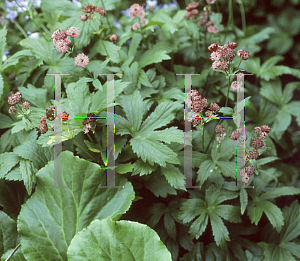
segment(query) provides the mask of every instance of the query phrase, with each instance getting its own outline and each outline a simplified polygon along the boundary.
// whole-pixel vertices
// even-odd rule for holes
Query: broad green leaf
[[[274,103],[278,105],[281,105],[282,101],[281,100],[282,94],[282,90],[281,83],[279,79],[268,82],[262,81],[262,86],[260,89],[260,94],[267,99]]]
[[[6,46],[6,40],[7,30],[5,25],[0,31],[0,57],[3,57],[5,48]],[[0,72],[1,70],[2,65],[2,61],[1,59],[0,66]],[[1,87],[0,90],[0,99],[2,94],[1,92]],[[1,79],[1,75],[0,77]]]
[[[170,213],[169,214],[168,212],[164,214],[164,225],[169,236],[175,240],[176,240],[176,225],[174,220]]]
[[[139,159],[133,164],[133,168],[132,175],[139,175],[137,174],[141,175],[139,176],[146,175],[150,174],[157,169],[157,165],[151,166],[150,164]]]
[[[4,89],[4,84],[2,75],[0,72],[0,99],[1,101]],[[2,123],[0,126],[1,129],[4,128]],[[1,68],[1,62],[0,64],[0,70]],[[4,114],[0,114],[0,116],[2,115]],[[1,103],[0,106],[1,108]],[[0,40],[1,42],[1,38]]]
[[[300,215],[300,208],[299,204],[297,200],[295,200],[289,207],[285,206],[282,211],[283,213],[284,221],[284,225],[281,230],[280,235],[280,242],[285,243],[291,241],[300,235],[300,221],[299,223]]]
[[[125,220],[113,222],[110,217],[103,220],[95,220],[85,229],[77,234],[73,239],[67,253],[69,261],[88,260],[125,260],[132,261],[136,260],[153,261],[161,261],[159,260],[172,261],[171,256],[166,247],[162,242],[156,232],[146,225]]]
[[[121,177],[116,177],[116,186],[122,186],[125,188],[115,189],[99,188],[99,186],[105,186],[106,180],[105,169],[101,169],[98,164],[92,163],[73,155],[69,150],[62,152],[62,186],[68,186],[71,188],[46,188],[54,185],[54,163],[52,160],[36,174],[37,184],[35,192],[26,202],[23,206],[18,219],[18,231],[22,238],[21,241],[22,249],[27,260],[40,260],[44,259],[61,260],[67,260],[67,251],[73,237],[80,231],[88,226],[94,219],[103,219],[109,216],[117,218],[128,210],[134,197],[134,193],[132,185],[125,179]]]
[[[281,138],[283,134],[291,124],[292,118],[291,114],[289,114],[289,112],[283,108],[283,109],[279,111],[275,118],[274,125],[273,123],[272,130],[274,130],[276,135],[278,139],[282,139]]]
[[[290,187],[284,186],[286,187],[279,187],[271,189],[266,192],[259,197],[262,200],[271,199],[283,196],[290,195],[300,194],[300,189],[294,187]]]
[[[14,248],[17,244],[17,235],[18,237],[16,222],[12,219],[5,213],[2,211],[0,211],[0,257],[1,257],[3,253],[4,253],[11,248]]]
[[[52,147],[52,149],[48,147],[44,148],[38,145],[36,141],[37,140],[28,140],[13,149],[14,153],[24,159],[29,160],[34,163],[39,169],[45,166],[50,160],[54,160],[54,152]]]
[[[181,258],[180,257],[180,261],[192,261],[190,260],[196,261],[200,261],[205,260],[204,247],[203,243],[201,242],[197,242],[193,247],[191,251],[186,254]]]
[[[240,215],[239,207],[235,206],[227,205],[219,205],[215,207],[214,212],[216,214],[222,218],[232,223],[238,223],[242,222]]]
[[[166,205],[160,202],[159,203],[155,203],[150,207],[149,211],[151,215],[150,219],[147,221],[147,225],[149,225],[151,227],[155,227],[157,225],[161,218],[164,214],[167,207],[166,206]]]
[[[140,90],[141,84],[148,87],[152,87],[152,85],[149,81],[147,76],[144,70],[142,69],[141,68],[139,72],[138,83],[138,87]]]
[[[130,122],[125,118],[117,114],[115,116],[116,127],[117,131],[116,132],[117,134],[122,136],[123,135],[130,134],[132,136],[134,135],[132,126]]]
[[[132,172],[133,167],[132,163],[128,163],[124,164],[118,164],[116,168],[116,172],[120,174],[124,174],[130,172]]]
[[[0,129],[10,128],[12,124],[14,121],[8,116],[4,114],[0,113]],[[0,99],[1,97],[1,79],[2,79],[0,74]]]
[[[20,171],[22,175],[22,178],[28,194],[31,195],[33,187],[36,181],[36,177],[35,176],[38,171],[34,163],[30,162],[29,160],[25,160],[21,159],[20,162]]]
[[[131,132],[133,136],[139,131],[141,123],[142,123],[144,108],[144,103],[139,92],[139,91],[136,90],[133,94],[124,96],[120,98],[120,102],[124,110],[128,120],[131,126]]]
[[[236,177],[236,164],[237,163],[233,162],[217,161],[216,163],[221,169],[223,175],[227,177],[237,178]]]
[[[173,111],[177,110],[181,108],[182,108],[182,104],[178,102],[165,101],[165,102],[160,103],[151,114],[147,118],[143,123],[139,131],[140,135],[143,132],[148,132],[157,129],[170,123],[175,117]]]
[[[9,261],[26,261],[26,260],[23,254],[21,247],[19,247],[15,253],[14,251],[13,257],[12,255],[9,259]],[[7,259],[13,251],[14,249],[14,248],[9,250],[1,257],[1,261],[6,261]]]
[[[225,247],[226,245],[226,241],[230,241],[229,234],[229,233],[226,227],[220,217],[218,217],[218,215],[214,213],[210,213],[209,216],[210,216],[210,220],[215,241],[217,245],[218,246]]]
[[[31,57],[35,55],[29,50],[22,50],[17,52],[7,59],[3,64],[1,70],[3,71],[10,66],[16,65],[19,61],[20,58],[27,57]],[[26,39],[31,39],[29,38],[28,38]],[[23,41],[22,39],[21,43]]]
[[[197,173],[198,174],[197,181],[197,182],[200,181],[200,184],[198,185],[202,186],[203,184],[207,179],[213,171],[216,165],[212,160],[206,160],[201,164],[199,169]]]
[[[6,152],[1,154],[0,155],[0,178],[4,178],[7,173],[17,164],[19,163],[20,159],[17,154],[16,154],[12,152]]]
[[[238,193],[234,192],[230,192],[222,189],[223,190],[221,190],[217,188],[213,185],[209,185],[211,186],[205,191],[205,199],[209,207],[214,207],[227,200],[229,200],[238,197]]]
[[[252,223],[256,223],[254,224],[257,225],[262,216],[263,212],[262,209],[257,206],[254,205],[256,204],[252,201],[251,200],[248,204],[247,211],[249,217],[251,221],[251,225]]]
[[[23,178],[20,170],[20,166],[19,164],[17,165],[10,170],[5,176],[5,180],[19,181],[23,181]]]
[[[289,250],[286,249],[280,246],[273,243],[267,244],[265,243],[266,245],[264,249],[264,260],[268,260],[279,261],[283,260],[288,261],[295,261],[295,258],[290,254]]]
[[[240,192],[240,196],[241,210],[241,214],[243,215],[246,209],[248,202],[248,196],[247,192],[245,188],[241,188]]]
[[[111,42],[100,39],[100,40],[97,41],[93,48],[95,48],[101,55],[106,56],[111,59],[112,62],[116,63],[120,63],[120,56],[119,52],[122,50],[119,50],[118,46]]]
[[[130,83],[128,87],[124,92],[127,96],[127,94],[131,94],[137,89],[138,77],[139,73],[138,62],[136,62],[136,61],[132,63],[130,67],[129,66],[124,70],[124,74],[122,79],[127,82]]]
[[[232,115],[233,113],[233,109],[229,107],[221,107],[221,110],[220,108],[219,113],[223,113],[223,115]]]
[[[128,57],[132,56],[135,57],[137,52],[137,50],[142,39],[143,38],[141,34],[139,33],[135,33],[133,36],[129,46],[128,55]]]
[[[93,86],[96,88],[94,89],[100,90],[104,90],[102,88],[102,84],[101,83],[98,79],[94,79],[93,82]]]
[[[182,203],[178,216],[179,219],[182,220],[183,223],[187,223],[191,221],[197,216],[201,215],[201,214],[205,213],[206,209],[207,209],[207,205],[205,201],[201,199],[197,198],[192,198],[194,199],[189,199]]]
[[[267,157],[265,158],[257,159],[256,162],[257,166],[259,167],[263,165],[267,164],[276,160],[281,159],[277,157]]]
[[[194,237],[197,239],[203,234],[206,229],[208,222],[209,217],[207,213],[202,213],[192,224],[190,227],[189,233]]]
[[[273,227],[276,228],[277,232],[279,232],[284,223],[283,221],[283,217],[282,212],[277,206],[270,202],[265,200],[262,200],[257,203],[258,206],[266,215]]]
[[[288,242],[286,243],[281,243],[280,245],[281,247],[286,249],[292,253],[292,254],[298,258],[300,258],[300,251],[299,249],[300,245],[294,242]]]
[[[36,106],[42,109],[46,109],[51,105],[47,96],[47,89],[41,88],[37,88],[30,84],[27,84],[27,88],[23,87],[19,87],[19,90],[22,94],[22,98],[23,98]]]
[[[171,127],[163,130],[150,131],[146,132],[142,132],[140,136],[144,138],[150,138],[156,140],[161,141],[165,143],[169,144],[172,142],[176,142],[182,144],[184,144],[184,135],[183,131],[178,129],[178,127]],[[139,136],[140,135],[136,136],[138,138]]]
[[[185,177],[181,171],[180,170],[180,169],[171,164],[167,164],[165,168],[161,168],[161,171],[162,173],[166,178],[170,185],[176,188],[177,187],[184,187],[185,185]],[[180,188],[185,190],[187,190],[184,188]]]
[[[155,162],[161,166],[166,167],[166,163],[179,164],[180,164],[180,162],[177,157],[177,155],[175,152],[165,145],[161,143],[150,138],[149,139],[143,138],[131,138],[130,142],[132,149],[137,155],[139,157],[145,162],[147,161],[153,166]]]
[[[103,62],[98,60],[90,61],[87,67],[93,74],[94,79],[97,79],[99,75],[97,74],[102,73],[106,73],[106,67],[110,60],[111,59],[107,59],[104,61]]]
[[[279,62],[285,59],[283,58],[285,57],[278,55],[276,56],[272,56],[272,57],[265,61],[261,67],[261,73],[262,75],[265,71],[266,72],[272,67]]]
[[[283,110],[284,109],[294,116],[296,117],[300,117],[300,101],[291,101],[291,102],[283,106]]]
[[[283,104],[287,104],[292,98],[295,90],[300,88],[300,83],[298,82],[291,82],[287,84],[284,88],[282,98],[282,102]]]

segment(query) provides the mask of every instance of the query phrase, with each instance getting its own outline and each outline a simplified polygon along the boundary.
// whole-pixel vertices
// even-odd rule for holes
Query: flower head
[[[14,105],[20,102],[21,101],[21,97],[22,97],[21,93],[17,95],[17,93],[14,94],[13,92],[8,98],[8,104],[13,105]]]
[[[52,34],[53,42],[55,45],[56,43],[56,42],[60,40],[65,40],[63,39],[67,38],[66,32],[63,30],[59,30],[61,29],[57,30]]]
[[[255,149],[250,151],[249,152],[249,158],[252,159],[257,159],[259,155],[259,152]]]
[[[237,91],[238,90],[242,87],[241,83],[237,81],[233,81],[231,85],[231,89]]]
[[[190,11],[197,8],[199,5],[199,3],[197,2],[192,2],[194,3],[190,3],[186,8],[187,11]]]
[[[245,167],[245,171],[249,176],[253,176],[255,172],[255,168],[252,166],[250,165]]]
[[[118,36],[116,34],[112,34],[109,39],[111,41],[118,41]]]
[[[215,51],[211,53],[210,58],[212,61],[219,61],[221,57],[221,53],[217,51]]]
[[[235,130],[230,134],[229,138],[233,140],[237,140],[239,137],[242,131],[240,128],[236,130]]]
[[[87,14],[82,14],[80,17],[80,18],[82,22],[86,21],[89,17]]]
[[[55,118],[55,104],[54,106],[50,106],[47,110],[46,108],[46,115],[48,120],[53,121]]]
[[[271,130],[271,128],[267,125],[262,125],[261,127],[261,131],[269,133]]]
[[[87,134],[90,130],[92,127],[93,126],[89,123],[87,123],[83,129],[84,130],[84,134]]]
[[[220,109],[220,107],[217,103],[213,102],[215,103],[210,103],[209,108],[211,110],[215,112],[218,112]]]
[[[87,56],[83,53],[80,54],[75,57],[75,65],[81,67],[83,67],[89,64],[89,60],[88,56]]]
[[[14,106],[10,106],[9,111],[10,114],[15,114],[17,110],[18,109]]]
[[[228,42],[228,47],[232,49],[234,49],[239,45],[237,43],[233,42]]]
[[[136,12],[136,15],[141,19],[145,17],[145,11],[143,10],[139,10],[140,11]]]
[[[213,4],[217,1],[215,0],[207,0],[205,1],[209,4]]]
[[[213,115],[213,111],[207,110],[206,109],[205,116],[208,117],[209,117]]]
[[[68,120],[69,114],[67,112],[63,111],[62,113],[58,114],[58,118],[62,119],[62,121],[67,121]]]
[[[235,55],[234,51],[230,48],[224,48],[222,52],[222,56],[225,62],[226,61],[232,62],[235,56]]]
[[[71,37],[76,37],[80,35],[79,30],[75,27],[71,27],[67,29],[69,30],[66,31],[66,35],[70,36]]]
[[[131,28],[131,30],[135,31],[136,30],[140,28],[140,24],[138,23],[134,23]]]
[[[144,18],[140,20],[141,25],[143,25],[143,26],[147,24],[148,24],[149,21],[147,21],[149,20]]]
[[[102,16],[104,16],[106,13],[106,9],[105,9],[101,7],[100,7],[96,9],[96,13],[97,12]]]
[[[24,101],[22,105],[22,109],[23,108],[28,110],[30,107],[30,103],[28,101]]]
[[[228,70],[228,63],[225,61],[221,61],[219,64],[219,68],[218,66],[219,69],[224,71]]]
[[[207,26],[207,31],[210,33],[218,33],[219,32],[219,28],[218,30],[217,28],[213,26],[209,26],[208,28]]]
[[[46,122],[46,117],[42,116],[40,119],[40,123]]]
[[[47,124],[48,123],[44,122],[42,123],[38,126],[39,130],[41,133],[42,134],[46,133],[48,130]]]
[[[208,47],[208,51],[212,52],[217,51],[218,47],[218,44],[216,43],[214,43],[209,46]]]
[[[67,38],[64,40],[60,40],[56,41],[56,42],[55,46],[57,51],[59,51],[59,53],[63,53],[67,52],[68,48],[69,48],[68,43],[70,41],[66,41],[67,39]]]
[[[252,138],[250,144],[250,145],[256,149],[258,149],[264,147],[265,145],[262,138],[258,137],[254,138]]]
[[[214,129],[217,134],[224,134],[225,132],[225,128],[221,125],[217,125],[217,127],[216,125]]]

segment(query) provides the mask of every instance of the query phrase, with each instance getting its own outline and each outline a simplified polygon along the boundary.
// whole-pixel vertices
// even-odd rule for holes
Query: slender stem
[[[240,8],[241,15],[242,21],[242,29],[244,33],[246,30],[246,21],[245,12],[244,8],[243,3],[242,1],[238,1]]]
[[[106,53],[108,57],[109,59],[110,57],[107,51],[106,47],[102,38],[101,37],[101,41],[104,47]],[[110,60],[111,67],[113,67],[113,65],[111,59]]]
[[[87,133],[88,136],[91,142],[91,143],[95,143],[94,142],[89,133]]]
[[[21,26],[16,22],[18,21],[15,21],[15,24],[16,26],[21,32],[24,36],[26,38],[28,38],[28,36]]]
[[[204,153],[204,126],[203,124],[202,133],[202,150]]]
[[[230,76],[228,76],[228,87],[226,100],[225,107],[227,107],[228,99],[229,95],[230,83]]]
[[[16,104],[19,108],[23,116],[25,116],[25,119],[26,117],[28,121],[32,124],[31,120],[28,118],[26,114],[24,114],[19,104]]]
[[[107,21],[110,31],[111,33],[112,31],[112,29],[109,21],[107,16],[105,15]],[[101,0],[101,2],[103,6],[104,10],[105,9],[104,2],[103,4],[103,0]]]
[[[97,162],[99,161],[96,159],[88,152],[74,139],[72,137],[72,141],[86,153],[93,159]]]
[[[20,243],[19,243],[9,256],[7,258],[5,261],[8,261],[10,259],[20,246],[22,244]]]

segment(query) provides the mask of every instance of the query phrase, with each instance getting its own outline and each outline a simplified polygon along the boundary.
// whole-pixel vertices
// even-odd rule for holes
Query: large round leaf
[[[98,188],[106,184],[106,178],[105,169],[101,169],[99,165],[85,160],[73,155],[69,150],[62,153],[62,186],[69,186],[72,188],[46,188],[46,186],[54,186],[54,161],[50,162],[37,173],[37,183],[36,190],[29,200],[23,205],[18,220],[18,230],[22,237],[21,244],[24,255],[27,260],[51,260],[56,261],[63,260],[67,260],[67,250],[70,243],[75,234],[85,228],[95,219],[103,219],[109,216],[116,217],[128,210],[134,197],[133,185],[124,178],[117,176],[115,182],[117,186],[124,186],[124,188]]]
[[[137,222],[123,221],[113,222],[109,216],[104,220],[95,220],[86,228],[81,231],[74,237],[68,250],[68,255],[69,261],[97,261],[101,260],[124,261],[171,261],[171,255],[155,231],[146,225]]]

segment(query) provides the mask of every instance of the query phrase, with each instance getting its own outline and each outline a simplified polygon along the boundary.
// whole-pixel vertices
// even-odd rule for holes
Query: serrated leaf
[[[139,174],[140,176],[145,175],[151,174],[151,173],[157,169],[157,167],[156,165],[152,166],[150,164],[139,159],[133,164],[133,170],[132,175],[135,175]]]
[[[142,68],[150,64],[163,62],[163,60],[168,60],[172,58],[170,56],[166,54],[168,52],[165,50],[159,50],[159,48],[157,48],[158,44],[154,45],[152,49],[148,50],[141,55],[138,59],[139,68]]]
[[[179,144],[184,144],[184,135],[183,131],[178,129],[178,127],[171,127],[163,130],[153,131],[142,132],[141,134],[136,136],[136,138],[140,137],[145,138],[150,138],[156,140],[161,141],[165,143],[169,144],[172,142],[181,143]]]
[[[281,230],[280,235],[280,242],[286,243],[293,240],[294,239],[298,236],[300,235],[300,224],[299,220],[300,216],[300,208],[299,204],[297,200],[296,200],[289,206],[290,207],[286,206],[282,209],[284,220],[284,225]]]
[[[226,227],[220,217],[217,216],[217,214],[211,213],[210,214],[210,220],[215,241],[217,245],[218,246],[225,247],[226,245],[226,241],[230,241],[229,234],[229,233]]]
[[[300,83],[298,82],[291,82],[287,84],[284,88],[282,96],[282,102],[283,104],[287,104],[292,98],[295,90],[300,88]]]
[[[176,240],[176,227],[175,222],[173,218],[170,214],[171,213],[165,213],[164,216],[164,225],[169,236],[175,240]]]
[[[21,159],[20,162],[20,171],[22,175],[22,178],[28,194],[31,195],[34,183],[36,182],[36,178],[35,175],[37,172],[38,171],[34,164],[28,160],[25,160]]]
[[[161,168],[162,173],[166,178],[170,185],[176,188],[177,187],[184,187],[185,185],[185,177],[181,171],[180,170],[180,169],[171,164],[167,164],[165,168]],[[181,188],[185,190],[187,189],[183,188]]]
[[[240,198],[241,210],[241,214],[243,215],[246,209],[248,202],[248,196],[247,192],[245,188],[241,188],[240,193]]]
[[[22,57],[27,57],[34,56],[34,54],[29,50],[22,50],[17,52],[7,59],[3,64],[1,70],[3,71],[10,66],[16,65],[19,61],[19,59],[24,58]]]
[[[4,178],[7,173],[17,164],[18,164],[20,159],[19,159],[18,155],[12,152],[6,152],[1,154],[0,155],[0,178]]]
[[[138,47],[143,37],[142,36],[140,33],[135,33],[133,36],[129,46],[128,55],[128,57],[132,56],[135,57],[137,52]]]
[[[278,160],[281,158],[277,157],[267,157],[265,158],[257,159],[256,162],[257,166],[259,167],[263,165],[267,164],[276,160]]]
[[[262,200],[271,199],[283,196],[290,195],[300,194],[300,189],[294,187],[290,187],[284,186],[286,187],[279,187],[272,189],[269,190],[263,194],[259,197]]]
[[[276,135],[278,139],[282,139],[281,138],[283,134],[287,129],[290,125],[292,120],[292,118],[291,114],[283,108],[283,109],[279,111],[275,118],[275,120],[272,128],[275,132]]]
[[[268,82],[263,81],[262,83],[262,87],[260,89],[260,94],[267,99],[274,103],[278,105],[281,105],[282,90],[281,83],[279,79],[276,80]]]
[[[140,69],[138,79],[138,84],[141,85],[141,84],[148,87],[152,87],[151,83],[150,83],[146,74],[144,70],[142,69]]]
[[[207,205],[205,201],[201,199],[197,198],[193,198],[185,201],[180,208],[180,210],[178,216],[179,219],[182,220],[183,223],[187,223],[193,220],[196,216],[200,215],[206,211],[207,207]]]
[[[227,177],[237,178],[236,177],[236,164],[237,163],[233,162],[217,161],[216,164],[221,168],[222,172],[223,175]]]
[[[14,121],[8,116],[4,114],[0,113],[0,120],[1,126],[0,124],[0,129],[10,128],[12,124]],[[1,97],[1,81],[2,79],[0,74],[0,76],[0,99]]]
[[[173,195],[177,195],[177,193],[176,189],[171,186],[167,181],[163,175],[152,175],[156,173],[154,173],[150,176],[151,178],[151,180],[146,181],[145,184],[146,188],[148,188],[156,197],[160,197],[158,196],[165,198],[169,195],[167,194]]]
[[[191,233],[191,235],[197,239],[203,234],[206,229],[208,222],[208,217],[207,213],[202,213],[192,224],[190,228],[189,233]]]
[[[130,172],[132,172],[133,167],[132,163],[128,163],[124,164],[118,164],[116,168],[116,172],[120,174],[124,174]]]
[[[95,220],[84,230],[75,235],[67,252],[68,260],[73,261],[81,259],[98,260],[133,260],[156,261],[162,260],[171,261],[171,254],[163,244],[155,231],[143,224],[138,223],[125,220],[113,222],[110,217],[103,220]]]
[[[152,228],[156,226],[165,212],[166,206],[166,205],[160,202],[159,203],[155,203],[151,206],[149,211],[151,214],[151,216],[147,223]]]
[[[199,169],[197,173],[197,182],[200,181],[200,184],[198,185],[202,186],[203,184],[207,179],[213,171],[215,167],[216,163],[211,160],[207,160],[202,163],[201,164]]]
[[[116,186],[124,186],[124,188],[110,190],[103,188],[99,188],[99,186],[105,186],[106,182],[105,170],[100,168],[98,164],[92,163],[74,156],[70,151],[62,151],[62,186],[71,186],[67,189],[65,188],[58,190],[54,188],[46,188],[54,185],[54,162],[51,161],[37,173],[37,184],[35,193],[30,197],[22,207],[18,220],[18,231],[22,238],[21,242],[24,255],[27,260],[51,259],[56,260],[67,260],[67,251],[71,241],[77,233],[88,226],[92,220],[99,219],[103,219],[110,216],[114,218],[128,210],[134,197],[134,193],[132,185],[125,179],[121,177],[116,178]]]
[[[95,44],[93,48],[99,52],[104,56],[107,56],[107,58],[110,58],[112,62],[116,63],[120,63],[120,59],[119,52],[122,51],[118,49],[118,46],[111,42],[100,39]]]
[[[219,205],[215,207],[214,212],[216,214],[222,218],[232,223],[238,223],[242,222],[240,215],[239,207],[235,206],[227,205]]]

